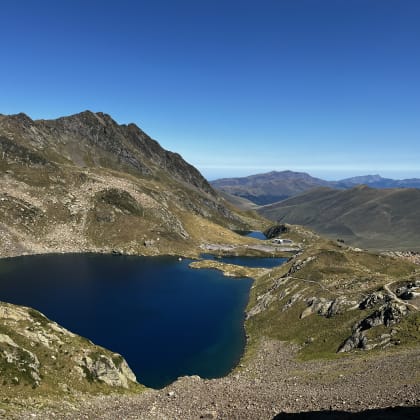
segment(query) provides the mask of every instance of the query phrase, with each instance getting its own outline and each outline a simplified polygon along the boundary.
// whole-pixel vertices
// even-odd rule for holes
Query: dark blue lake
[[[85,254],[31,256],[0,260],[0,300],[33,307],[72,331],[88,338],[95,343],[122,354],[137,376],[139,382],[151,387],[160,388],[181,376],[195,374],[208,378],[225,376],[239,361],[245,346],[244,313],[252,281],[248,279],[231,279],[214,270],[195,270],[188,267],[190,261],[169,257],[134,257]]]
[[[201,258],[219,261],[224,263],[237,265],[244,266],[252,268],[272,268],[281,265],[288,260],[288,258],[272,257],[267,257],[261,258],[261,257],[235,256],[223,256],[221,257],[210,254],[201,254]]]

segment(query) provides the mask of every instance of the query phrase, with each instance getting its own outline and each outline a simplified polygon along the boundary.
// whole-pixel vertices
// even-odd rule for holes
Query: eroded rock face
[[[361,349],[365,349],[367,345],[367,338],[363,333],[362,331],[356,330],[350,337],[346,339],[344,343],[342,344],[338,350],[338,352],[347,352],[357,348]]]
[[[349,306],[353,306],[355,302],[349,302],[345,297],[341,296],[331,300],[323,298],[313,297],[307,300],[308,307],[303,311],[300,317],[301,319],[306,317],[312,314],[318,314],[329,318],[340,313],[343,313]]]
[[[118,354],[114,354],[112,358],[101,354],[90,352],[88,356],[78,357],[75,360],[82,369],[80,372],[86,378],[91,381],[101,381],[113,387],[120,387],[129,388],[129,382],[136,382],[136,377],[129,367],[125,360]]]
[[[301,260],[300,259],[296,259],[285,276],[285,277],[290,276],[296,273],[306,266],[306,265],[312,261],[316,260],[316,256],[310,256],[305,259]]]
[[[272,294],[268,292],[258,297],[258,303],[252,308],[248,311],[246,315],[246,319],[248,319],[262,312],[268,308],[271,303],[275,300],[274,296],[272,296]]]

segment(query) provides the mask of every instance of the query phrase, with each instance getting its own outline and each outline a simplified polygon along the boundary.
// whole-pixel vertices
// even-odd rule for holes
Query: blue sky
[[[109,113],[120,123],[134,122],[166,148],[180,153],[210,179],[288,169],[303,171],[329,179],[372,173],[398,178],[420,176],[420,0],[257,0],[253,1],[189,0],[120,1],[78,0],[65,1],[25,0],[10,2],[0,0],[0,34],[2,42],[0,74],[0,114],[24,112],[33,118],[53,118],[87,109]]]

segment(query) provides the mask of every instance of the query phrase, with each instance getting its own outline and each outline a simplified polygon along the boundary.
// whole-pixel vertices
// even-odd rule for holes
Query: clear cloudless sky
[[[0,114],[24,112],[34,119],[47,119],[76,113],[87,109],[109,113],[118,123],[134,122],[166,148],[178,152],[210,179],[288,169],[306,172],[329,179],[372,173],[396,178],[420,177],[420,0],[131,0],[0,0]]]

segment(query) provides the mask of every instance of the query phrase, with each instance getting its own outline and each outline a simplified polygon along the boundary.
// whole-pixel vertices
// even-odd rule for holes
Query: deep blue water
[[[249,237],[262,240],[266,240],[268,238],[262,232],[258,231],[236,231],[238,234]]]
[[[195,374],[208,378],[224,376],[235,366],[242,354],[245,345],[244,314],[252,281],[248,279],[231,279],[214,270],[194,270],[187,267],[190,261],[167,257],[136,257],[83,254],[31,256],[0,260],[0,300],[33,307],[72,331],[88,338],[95,343],[122,354],[137,376],[139,382],[151,387],[160,388],[181,376]]]
[[[210,254],[201,254],[201,258],[219,261],[225,263],[239,265],[248,267],[253,268],[272,268],[281,265],[288,260],[288,258],[268,257],[261,258],[242,256],[223,256],[221,257]]]
[[[254,238],[262,240],[266,240],[267,238],[262,232],[258,231],[252,231],[245,235],[245,236]]]

